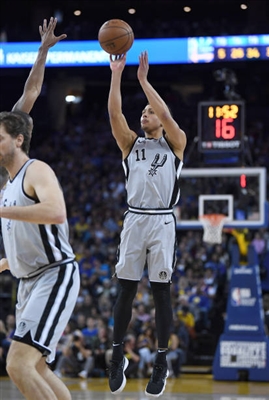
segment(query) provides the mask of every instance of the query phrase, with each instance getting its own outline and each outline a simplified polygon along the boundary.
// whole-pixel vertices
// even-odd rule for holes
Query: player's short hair
[[[11,137],[16,138],[19,134],[23,134],[24,140],[20,149],[28,155],[29,153],[31,137],[32,137],[33,121],[29,114],[25,113],[21,111],[15,111],[7,112],[9,111],[0,112],[0,124],[4,125],[6,131]]]
[[[170,106],[169,106],[166,104],[167,107],[172,117],[173,117],[173,114],[171,109]],[[147,103],[145,107],[148,106],[152,107],[150,103]]]

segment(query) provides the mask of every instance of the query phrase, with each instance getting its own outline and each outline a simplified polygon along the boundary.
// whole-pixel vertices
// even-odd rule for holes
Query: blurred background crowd
[[[81,288],[76,307],[60,342],[55,370],[57,374],[82,377],[106,375],[107,365],[110,355],[113,316],[112,312],[117,293],[117,280],[113,278],[123,214],[127,209],[121,155],[110,131],[107,112],[107,100],[110,72],[109,67],[72,68],[47,68],[43,89],[32,113],[35,125],[30,156],[47,161],[56,172],[64,191],[70,226],[70,239],[80,266]],[[239,7],[241,2],[213,1],[190,1],[194,13],[183,13],[181,1],[143,1],[143,13],[128,16],[123,6],[123,1],[113,1],[113,14],[110,1],[87,2],[59,1],[38,1],[38,7],[29,1],[20,1],[21,13],[10,13],[11,1],[1,3],[1,41],[39,41],[38,26],[45,17],[59,15],[58,33],[67,33],[69,40],[96,40],[99,27],[109,18],[122,18],[132,25],[136,38],[157,37],[171,37],[268,33],[268,5],[263,0],[249,1],[247,11]],[[237,243],[237,237],[230,232],[223,232],[221,245],[210,245],[203,243],[201,230],[179,230],[178,235],[177,263],[171,287],[174,315],[174,328],[171,333],[169,362],[170,376],[179,376],[183,365],[211,365],[218,340],[225,323],[231,264],[232,247]],[[190,151],[197,134],[197,105],[199,101],[224,99],[224,85],[214,79],[214,72],[228,66],[220,63],[217,67],[213,65],[190,65],[150,66],[149,79],[170,107],[176,120],[186,133],[188,140],[185,168],[203,167],[204,160],[195,148]],[[269,167],[269,98],[268,61],[249,61],[229,65],[237,76],[236,92],[246,103],[246,135],[249,145],[244,165]],[[125,351],[131,361],[127,376],[138,377],[150,375],[156,345],[153,304],[146,269],[133,305],[133,316],[125,340]],[[5,359],[14,328],[14,314],[17,282],[7,271],[0,275],[0,348],[1,374],[5,374]],[[269,335],[269,236],[268,229],[242,231],[244,241],[254,245],[259,257],[265,329]],[[130,126],[140,133],[139,118],[145,102],[136,78],[136,66],[127,66],[123,81],[123,109]],[[1,110],[9,110],[21,94],[28,69],[0,70],[1,86]],[[83,100],[79,103],[65,103],[64,98],[68,88],[77,89]],[[73,16],[74,3],[86,9],[80,20]]]

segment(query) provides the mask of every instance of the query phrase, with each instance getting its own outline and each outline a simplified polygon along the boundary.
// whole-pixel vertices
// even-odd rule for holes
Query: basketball
[[[134,37],[133,31],[129,24],[122,20],[118,19],[111,19],[103,24],[99,30],[98,35],[98,40],[103,50],[112,55],[120,55],[127,52],[133,45]]]

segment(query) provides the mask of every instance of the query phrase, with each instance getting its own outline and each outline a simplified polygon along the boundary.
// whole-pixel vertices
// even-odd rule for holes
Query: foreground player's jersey
[[[3,218],[1,218],[2,232],[5,251],[8,260],[11,273],[18,278],[25,277],[31,277],[37,275],[46,269],[54,265],[58,265],[64,262],[70,261],[75,258],[74,254],[68,240],[69,234],[69,230],[67,220],[65,223],[56,225],[42,225]],[[12,181],[9,180],[4,191],[2,200],[3,206],[26,206],[33,205],[38,202],[28,196],[23,189],[23,182],[27,167],[36,160],[28,160],[16,175]]]

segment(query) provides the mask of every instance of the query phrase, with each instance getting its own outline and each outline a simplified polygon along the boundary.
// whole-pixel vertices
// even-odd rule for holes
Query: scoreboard
[[[227,101],[214,101],[200,102],[198,105],[198,139],[199,137],[198,145],[199,151],[211,153],[216,152],[240,152],[243,150],[244,136],[245,103],[242,101]]]
[[[215,47],[214,52],[214,61],[231,61],[262,60],[269,59],[269,46],[235,46],[233,47]]]

